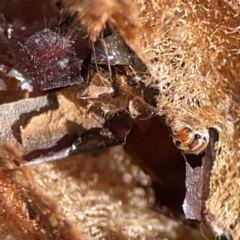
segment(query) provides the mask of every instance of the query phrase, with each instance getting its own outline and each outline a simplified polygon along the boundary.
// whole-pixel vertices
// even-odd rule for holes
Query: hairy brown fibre
[[[156,1],[63,1],[72,12],[78,12],[78,19],[88,30],[93,41],[104,26],[106,22],[110,23],[123,37],[128,44],[143,61],[147,65],[150,75],[143,83],[161,90],[157,99],[159,115],[166,115],[168,119],[180,121],[183,125],[188,124],[194,129],[216,128],[220,135],[219,141],[216,147],[217,155],[212,171],[210,185],[210,193],[205,206],[205,218],[209,224],[218,235],[224,234],[238,240],[240,236],[240,226],[239,179],[240,173],[238,165],[239,151],[239,62],[239,50],[240,45],[239,34],[239,7],[235,2],[215,1],[180,1],[176,0],[172,2],[162,0]]]

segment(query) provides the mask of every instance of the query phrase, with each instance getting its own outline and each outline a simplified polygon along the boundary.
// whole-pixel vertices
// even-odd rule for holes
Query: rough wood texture
[[[7,229],[20,238],[73,239],[89,238],[126,239],[146,238],[155,239],[159,238],[180,239],[195,239],[202,238],[196,229],[189,229],[175,221],[150,210],[154,205],[155,201],[150,178],[130,161],[130,156],[125,153],[122,148],[115,148],[94,158],[87,155],[78,156],[69,161],[45,164],[35,167],[26,166],[20,168],[16,165],[24,162],[22,155],[35,154],[34,149],[51,149],[67,134],[81,136],[85,131],[94,128],[104,128],[105,120],[120,110],[129,111],[132,118],[139,117],[141,102],[133,89],[143,87],[157,90],[154,108],[147,105],[153,102],[144,103],[147,110],[170,121],[170,127],[173,133],[176,122],[195,130],[215,128],[219,135],[218,142],[210,147],[216,154],[210,176],[204,172],[209,181],[209,191],[202,193],[206,199],[203,213],[205,220],[217,235],[223,235],[236,240],[240,238],[239,165],[239,53],[240,44],[239,35],[240,6],[234,1],[165,1],[108,0],[104,1],[94,0],[83,1],[71,0],[63,0],[52,3],[64,8],[63,14],[73,17],[68,25],[72,28],[65,36],[70,36],[81,30],[86,31],[87,41],[103,40],[102,31],[105,27],[120,35],[138,57],[143,61],[144,71],[136,74],[136,85],[127,84],[130,71],[123,68],[125,76],[115,72],[111,76],[109,62],[104,74],[98,71],[103,80],[102,85],[93,81],[86,94],[76,87],[59,90],[44,96],[1,105],[0,118],[1,155],[2,203],[6,205],[6,216],[11,216],[6,222]],[[141,160],[158,155],[144,153],[144,157],[137,163],[142,167],[148,165],[145,169],[158,184],[163,184],[161,176],[156,175],[158,162],[149,160],[140,165]],[[7,67],[14,65],[14,60],[9,60],[9,66],[4,65],[10,54],[11,43],[6,51],[1,49],[1,77],[9,90],[9,82],[12,78],[6,77]],[[119,85],[107,98],[100,99],[107,89],[113,89],[108,84],[104,85],[110,79]],[[19,229],[27,229],[28,233],[13,229],[13,222],[18,222]],[[97,97],[91,91],[95,86],[100,92],[95,101],[90,97]],[[5,92],[1,91],[2,104],[10,97]],[[8,20],[0,15],[1,28],[5,27]],[[0,31],[1,47],[8,41]],[[117,133],[125,140],[127,127]],[[162,141],[160,132],[155,132],[155,142]],[[13,38],[21,38],[21,33],[13,30]],[[60,11],[52,8],[48,3],[49,12],[59,11],[54,17],[58,17]],[[138,128],[143,132],[149,130],[146,124]],[[172,150],[170,155],[179,161],[179,156]],[[30,28],[25,34],[26,38],[33,33]],[[23,19],[33,19],[29,12]],[[42,30],[43,26],[37,21],[37,29]],[[7,4],[0,2],[3,12]],[[139,142],[138,150],[140,159],[141,146]],[[23,94],[21,92],[15,99],[19,100]],[[14,21],[13,28],[21,24]],[[23,1],[22,6],[26,6],[28,1]],[[141,125],[138,118],[134,123]]]

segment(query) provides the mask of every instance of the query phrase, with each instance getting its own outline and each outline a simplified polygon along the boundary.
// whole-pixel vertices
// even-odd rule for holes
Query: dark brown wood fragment
[[[202,217],[201,213],[202,213],[203,202],[202,199],[203,178],[203,168],[201,167],[197,167],[193,169],[187,161],[186,162],[186,178],[185,183],[186,189],[186,193],[183,205],[183,209],[185,216],[186,219],[192,219],[201,221]]]
[[[204,205],[209,193],[209,185],[210,175],[213,163],[215,159],[215,143],[218,138],[217,133],[215,129],[210,129],[210,142],[208,146],[204,152],[204,156],[202,159],[202,164],[200,167],[192,168],[188,162],[185,163],[186,169],[186,177],[185,181],[186,193],[183,205],[183,209],[186,219],[191,219],[201,221],[202,219],[202,214],[204,209]]]
[[[98,40],[95,42],[91,62],[93,63],[108,65],[106,64],[115,65],[132,65],[134,60],[134,54],[126,44],[119,34],[113,33],[113,34],[103,39]]]
[[[18,60],[21,70],[30,75],[33,79],[33,85],[36,85],[37,89],[42,90],[40,91],[63,87],[71,85],[82,82],[81,71],[82,60],[76,57],[76,53],[73,46],[73,42],[66,38],[61,36],[54,32],[48,29],[44,30],[36,33],[26,40],[24,44],[20,44],[21,46],[19,51],[15,53],[16,59]]]

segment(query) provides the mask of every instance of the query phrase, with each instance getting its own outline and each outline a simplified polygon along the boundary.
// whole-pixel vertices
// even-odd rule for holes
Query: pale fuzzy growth
[[[127,43],[146,64],[151,75],[144,83],[160,90],[160,94],[157,98],[159,115],[165,115],[171,119],[176,119],[194,129],[215,127],[220,134],[217,149],[217,157],[212,170],[210,185],[210,194],[206,203],[205,216],[208,223],[217,234],[224,234],[235,239],[240,239],[240,203],[239,199],[240,187],[240,172],[239,161],[240,149],[239,138],[240,132],[239,115],[240,111],[239,104],[240,99],[239,94],[240,87],[239,56],[240,51],[239,26],[240,19],[239,12],[239,5],[232,1],[209,1],[205,0],[193,1],[182,1],[178,0],[172,1],[165,0],[151,1],[128,0],[122,1],[98,1],[91,0],[84,4],[77,1],[66,1],[68,5],[79,11],[79,19],[87,28],[91,36],[94,40],[107,21],[119,31]],[[136,4],[139,8],[132,8]]]

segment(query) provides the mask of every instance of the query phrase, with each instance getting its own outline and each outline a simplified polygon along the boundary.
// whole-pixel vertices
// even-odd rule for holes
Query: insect
[[[210,137],[209,134],[209,130],[206,128],[194,130],[188,125],[180,121],[176,121],[167,119],[166,123],[170,128],[171,126],[172,133],[172,137],[173,141],[177,148],[183,151],[184,153],[189,154],[195,154],[197,155],[204,151],[208,145]]]

